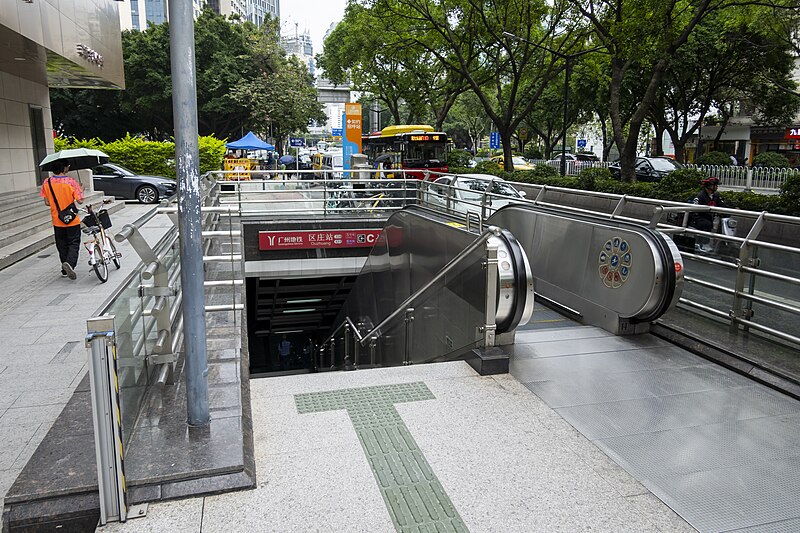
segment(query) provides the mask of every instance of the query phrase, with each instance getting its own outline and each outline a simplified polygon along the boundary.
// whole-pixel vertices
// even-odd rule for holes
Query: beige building
[[[112,0],[0,0],[0,195],[15,191],[31,190],[39,185],[44,176],[38,169],[38,163],[47,154],[53,152],[53,127],[50,108],[49,88],[91,88],[124,89],[124,75],[118,4]]]

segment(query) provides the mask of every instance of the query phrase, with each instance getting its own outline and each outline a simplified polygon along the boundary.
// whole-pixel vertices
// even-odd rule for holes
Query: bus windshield
[[[441,164],[446,160],[446,145],[442,143],[428,142],[410,142],[407,148],[407,151],[404,158],[408,164],[412,165],[416,163],[425,162]]]

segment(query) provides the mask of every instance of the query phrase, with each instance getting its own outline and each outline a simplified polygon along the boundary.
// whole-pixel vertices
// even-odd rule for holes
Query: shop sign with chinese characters
[[[337,248],[372,247],[376,242],[383,231],[379,229],[355,229],[351,230],[328,230],[306,231],[259,231],[259,250],[265,251],[270,250]]]

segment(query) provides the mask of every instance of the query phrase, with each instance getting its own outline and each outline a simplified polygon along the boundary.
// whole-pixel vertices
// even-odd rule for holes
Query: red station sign
[[[371,247],[375,244],[382,232],[382,229],[350,229],[346,230],[288,231],[259,231],[259,250],[317,249],[322,248],[340,248]]]

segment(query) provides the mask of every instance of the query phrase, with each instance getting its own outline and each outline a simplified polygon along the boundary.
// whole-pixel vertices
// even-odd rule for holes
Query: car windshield
[[[490,192],[492,194],[502,195],[517,198],[522,198],[519,194],[511,185],[499,180],[465,179],[459,181],[456,186],[461,189],[469,189],[461,191],[461,195],[464,200],[472,201],[480,200],[483,194],[488,189],[490,182],[492,185]]]
[[[677,169],[682,168],[682,165],[670,159],[664,158],[654,158],[649,160],[654,169],[660,171],[672,171]]]
[[[456,182],[456,187],[463,190],[460,191],[463,199],[470,201],[479,200],[487,189],[490,181],[477,179],[464,179]]]
[[[517,190],[510,185],[504,182],[500,181],[494,181],[491,192],[495,194],[518,198],[522,198],[521,197]]]
[[[517,156],[513,157],[512,156],[512,161],[515,166],[519,165],[523,166],[528,164],[526,160],[521,157]]]

